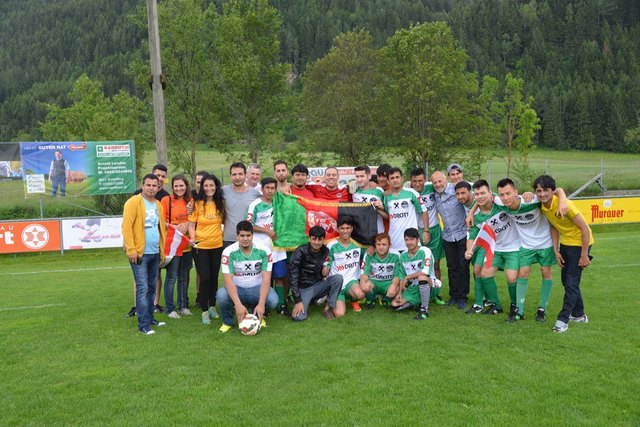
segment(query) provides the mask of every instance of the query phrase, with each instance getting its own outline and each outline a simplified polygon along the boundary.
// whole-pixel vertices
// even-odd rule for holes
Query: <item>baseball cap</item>
[[[447,174],[448,174],[454,169],[456,169],[460,171],[461,172],[463,172],[463,170],[460,164],[456,163],[452,163],[448,165],[447,170]]]

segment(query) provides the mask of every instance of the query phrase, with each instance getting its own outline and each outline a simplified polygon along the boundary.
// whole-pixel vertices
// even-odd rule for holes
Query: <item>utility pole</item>
[[[150,56],[152,80],[152,87],[155,127],[155,132],[157,159],[158,163],[165,165],[168,164],[166,135],[163,92],[161,78],[162,71],[160,51],[160,45],[158,19],[157,5],[156,0],[147,0],[148,28],[149,36]]]

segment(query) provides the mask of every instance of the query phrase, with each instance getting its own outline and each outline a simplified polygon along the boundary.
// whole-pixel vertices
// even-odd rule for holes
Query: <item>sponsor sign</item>
[[[34,220],[32,221],[0,222],[0,253],[13,253],[30,252],[55,251],[61,249],[60,220]]]
[[[101,248],[123,248],[123,239],[121,230],[122,222],[122,217],[91,217],[89,218],[65,219],[61,221],[62,225],[63,247],[66,250],[88,249]]]
[[[339,184],[344,185],[348,185],[350,181],[355,181],[355,174],[354,167],[337,167],[339,175]],[[314,167],[309,169],[308,182],[322,183],[324,178],[326,167]],[[377,171],[377,166],[370,166],[371,175],[376,175]]]
[[[574,199],[573,202],[580,211],[588,224],[612,224],[640,222],[640,197],[618,197],[616,198],[602,198]]]
[[[20,147],[19,143],[0,143],[0,182],[18,180],[22,180],[22,165],[20,157]]]

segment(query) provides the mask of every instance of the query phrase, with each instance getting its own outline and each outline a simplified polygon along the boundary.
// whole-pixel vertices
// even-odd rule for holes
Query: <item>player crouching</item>
[[[398,293],[399,289],[400,254],[397,251],[390,249],[390,236],[386,233],[381,233],[376,236],[374,241],[375,251],[372,255],[365,255],[359,285],[358,287],[351,288],[359,293],[355,297],[367,296],[367,307],[372,308],[375,306],[375,300],[378,296],[382,296],[382,302],[385,306],[389,306]]]

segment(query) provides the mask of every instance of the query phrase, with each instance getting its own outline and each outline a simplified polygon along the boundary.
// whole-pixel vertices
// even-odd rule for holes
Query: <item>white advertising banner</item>
[[[339,175],[339,184],[344,185],[348,185],[350,181],[355,181],[355,175],[354,166],[348,167],[337,167]],[[308,181],[322,184],[326,167],[309,167],[309,172]],[[377,166],[370,166],[371,174],[376,175],[377,170]]]
[[[62,219],[62,237],[64,250],[88,249],[101,248],[118,248],[123,246],[123,240],[121,231],[122,221],[122,217],[88,217],[90,218],[66,219]]]

